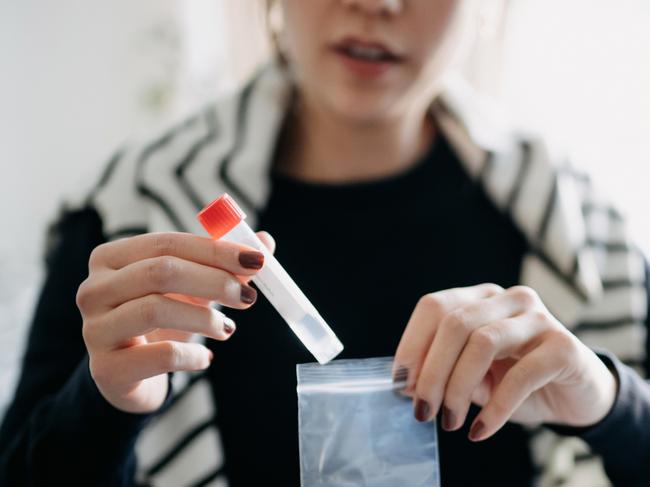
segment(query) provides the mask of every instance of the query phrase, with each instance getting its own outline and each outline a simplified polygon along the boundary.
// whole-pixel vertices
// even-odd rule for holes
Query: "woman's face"
[[[282,0],[284,19],[284,47],[302,95],[312,103],[358,122],[370,123],[393,119],[429,103],[436,92],[438,82],[449,63],[462,35],[464,20],[472,0]]]

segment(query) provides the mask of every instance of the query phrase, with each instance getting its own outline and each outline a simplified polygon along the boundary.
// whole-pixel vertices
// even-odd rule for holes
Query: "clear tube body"
[[[326,364],[340,353],[343,349],[343,345],[312,304],[280,264],[243,219],[231,230],[220,238],[222,239],[250,246],[262,252],[265,258],[264,265],[252,280],[291,328],[305,346],[314,356],[319,363]]]

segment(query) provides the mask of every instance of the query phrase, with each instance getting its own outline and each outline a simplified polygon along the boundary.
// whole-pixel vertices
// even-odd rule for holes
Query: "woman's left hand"
[[[483,407],[470,429],[470,439],[476,442],[490,437],[508,421],[527,423],[549,422],[574,426],[589,426],[604,418],[614,403],[617,386],[615,377],[597,356],[554,318],[531,288],[518,286],[506,290],[492,283],[477,286],[447,290],[426,295],[420,299],[409,321],[396,352],[394,373],[396,380],[407,380],[404,393],[413,397],[416,418],[422,422],[433,418],[442,406],[442,427],[449,431],[459,429],[464,424],[471,402]]]

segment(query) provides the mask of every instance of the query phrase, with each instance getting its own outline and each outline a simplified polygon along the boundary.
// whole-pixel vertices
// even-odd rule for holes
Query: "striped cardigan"
[[[493,203],[513,220],[526,237],[530,248],[524,258],[520,282],[535,289],[555,316],[588,345],[607,349],[627,363],[640,368],[645,358],[645,322],[647,311],[643,254],[630,243],[624,218],[593,187],[588,177],[568,164],[564,157],[535,135],[511,127],[505,119],[458,80],[450,80],[431,106],[432,113],[469,175],[480,181]],[[202,110],[153,138],[127,145],[111,159],[100,180],[81,204],[91,204],[99,211],[109,240],[150,231],[176,230],[202,233],[194,214],[216,196],[229,191],[248,212],[250,225],[256,226],[256,213],[265,206],[269,196],[271,155],[290,100],[292,84],[281,68],[273,64],[264,67],[238,92],[206,106]],[[207,381],[200,374],[176,373],[172,379],[174,395],[168,407],[161,411],[142,433],[136,446],[139,480],[157,486],[226,485],[221,473],[223,458],[214,419],[215,407]],[[557,435],[540,426],[531,428],[531,446],[534,460],[540,469],[539,485],[574,485],[583,468],[608,485],[597,458],[588,454],[588,446],[579,439]]]

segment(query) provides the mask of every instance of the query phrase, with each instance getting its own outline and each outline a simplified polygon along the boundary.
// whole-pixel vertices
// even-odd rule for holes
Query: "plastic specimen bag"
[[[437,435],[434,422],[419,423],[414,418],[411,400],[396,391],[405,384],[394,384],[391,375],[392,357],[355,360],[335,360],[324,366],[315,363],[297,365],[297,386],[299,406],[299,426],[301,483],[303,487],[439,487]]]

